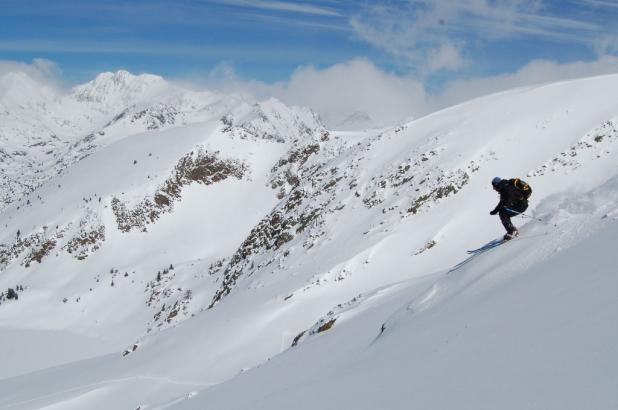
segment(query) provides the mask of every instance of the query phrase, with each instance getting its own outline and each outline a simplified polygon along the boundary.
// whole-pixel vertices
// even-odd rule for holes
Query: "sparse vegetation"
[[[148,224],[154,223],[162,214],[172,211],[173,203],[180,199],[183,186],[196,182],[207,186],[231,177],[242,179],[247,170],[247,166],[240,161],[219,159],[218,152],[210,153],[199,147],[198,150],[187,155],[180,159],[170,176],[154,194],[151,198],[147,198],[131,208],[117,198],[113,198],[111,202],[112,209],[115,215],[119,229],[124,232],[128,232],[134,229],[145,231]]]
[[[42,259],[50,253],[55,247],[57,243],[55,239],[47,239],[41,244],[35,248],[34,247],[24,261],[24,266],[29,267],[31,262],[35,261],[41,263]]]
[[[79,260],[85,259],[89,254],[98,250],[101,246],[101,242],[105,241],[105,229],[104,225],[101,225],[90,231],[82,231],[68,242],[63,248],[65,250],[75,258]]]

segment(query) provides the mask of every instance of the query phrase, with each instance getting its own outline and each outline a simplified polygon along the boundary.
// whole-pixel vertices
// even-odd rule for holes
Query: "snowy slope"
[[[205,390],[192,399],[171,408],[178,409],[221,408],[283,409],[342,408],[367,409],[383,408],[396,409],[421,408],[444,409],[580,409],[584,408],[611,409],[618,407],[617,383],[618,349],[614,342],[618,332],[614,326],[618,313],[615,291],[618,281],[615,270],[616,258],[612,248],[618,237],[618,178],[614,179],[586,198],[566,197],[546,210],[561,216],[549,218],[549,223],[558,223],[560,230],[538,223],[524,225],[525,236],[503,247],[478,256],[457,270],[435,275],[430,285],[412,280],[368,295],[351,307],[337,312],[327,319],[339,321],[332,330],[302,343],[261,366],[228,382]],[[604,218],[608,209],[614,216]],[[381,323],[387,324],[380,335]]]
[[[217,278],[209,272],[210,267],[231,254],[254,224],[277,203],[277,191],[270,187],[271,166],[293,146],[321,139],[326,132],[310,111],[286,107],[276,100],[257,102],[234,96],[209,100],[206,96],[188,92],[181,95],[165,95],[166,100],[192,100],[195,105],[179,114],[191,119],[191,124],[148,129],[129,119],[119,119],[106,127],[101,144],[94,144],[87,156],[58,175],[49,174],[39,188],[6,208],[0,217],[4,229],[0,234],[0,286],[0,315],[10,334],[26,329],[45,330],[47,335],[62,330],[68,334],[57,337],[74,337],[77,351],[84,338],[99,338],[104,351],[122,349],[150,331],[168,326],[199,311],[212,296]],[[3,376],[30,370],[33,366],[20,367],[20,361],[13,360],[14,367],[3,367]],[[7,301],[8,289],[23,288],[19,301]],[[48,363],[52,355],[43,349],[33,349]],[[85,89],[99,90],[102,75]],[[58,355],[54,364],[65,361],[65,355]],[[77,87],[79,97],[85,95],[84,87]]]
[[[125,137],[141,132],[170,128],[197,122],[218,120],[238,106],[258,104],[252,98],[244,96],[230,96],[207,92],[197,92],[183,89],[169,83],[160,77],[146,74],[135,76],[123,70],[116,73],[101,73],[96,79],[64,93],[42,84],[22,73],[7,73],[0,78],[4,94],[0,96],[0,166],[2,170],[2,187],[0,191],[0,209],[31,192],[48,179],[61,172],[74,163],[88,156],[100,148]]]
[[[0,379],[0,394],[11,408],[310,408],[318,404],[332,408],[454,408],[580,408],[594,396],[597,408],[613,408],[616,403],[615,323],[618,313],[611,291],[616,285],[612,245],[618,215],[617,200],[618,76],[605,76],[509,91],[471,101],[387,130],[327,133],[309,111],[289,108],[274,100],[258,103],[232,97],[165,130],[144,128],[132,135],[131,114],[110,123],[102,145],[58,176],[50,176],[38,190],[2,211],[0,221],[6,228],[0,239],[1,289],[23,284],[18,299],[0,303],[0,330],[14,338],[50,333],[76,349],[74,356],[43,343],[14,348],[13,355],[31,353],[40,360],[11,361]],[[487,214],[498,200],[488,185],[494,175],[523,177],[534,187],[530,212],[543,220],[524,224],[521,239],[466,260],[466,252],[502,234],[498,219]],[[196,96],[165,91],[163,100],[185,101]],[[100,341],[100,346],[83,347],[89,337]],[[550,373],[570,374],[548,382]]]

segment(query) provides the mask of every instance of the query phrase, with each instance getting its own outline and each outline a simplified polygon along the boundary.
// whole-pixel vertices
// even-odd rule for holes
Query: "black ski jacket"
[[[496,189],[500,195],[500,201],[493,211],[498,212],[504,208],[510,208],[516,210],[524,209],[527,208],[527,200],[519,189],[514,186],[513,180],[507,179],[503,179],[497,184]]]

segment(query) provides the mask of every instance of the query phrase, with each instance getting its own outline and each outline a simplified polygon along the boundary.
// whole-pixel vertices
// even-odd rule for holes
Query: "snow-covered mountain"
[[[123,70],[116,73],[103,73],[91,82],[78,86],[66,93],[62,93],[36,81],[23,73],[9,73],[0,78],[1,89],[6,91],[0,98],[0,165],[2,169],[2,188],[0,192],[0,209],[31,192],[48,179],[64,171],[67,167],[91,154],[98,149],[127,136],[150,130],[159,130],[204,121],[217,120],[235,110],[247,112],[259,106],[258,102],[248,96],[189,91],[170,84],[160,77],[146,74],[135,76]]]
[[[187,408],[434,408],[614,408],[618,403],[618,356],[615,348],[617,309],[614,251],[618,213],[618,99],[618,74],[518,89],[477,99],[388,129],[376,131],[328,131],[310,110],[288,107],[277,101],[182,90],[157,76],[106,73],[64,95],[43,92],[25,102],[2,98],[3,208],[0,212],[0,289],[5,289],[0,306],[0,395],[8,408]],[[465,253],[502,234],[498,218],[487,215],[498,200],[488,181],[495,176],[524,178],[534,189],[528,219],[517,219],[521,238],[478,255]]]

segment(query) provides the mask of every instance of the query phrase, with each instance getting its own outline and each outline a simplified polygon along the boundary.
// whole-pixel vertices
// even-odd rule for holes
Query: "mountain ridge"
[[[221,408],[241,408],[251,401],[259,408],[312,407],[315,403],[310,387],[329,351],[334,359],[325,381],[345,391],[356,383],[399,409],[411,399],[398,381],[390,380],[391,389],[379,389],[370,369],[385,377],[388,367],[379,365],[380,356],[397,369],[396,376],[405,379],[405,372],[395,364],[404,344],[428,328],[417,348],[429,357],[421,366],[444,365],[432,352],[445,349],[452,359],[467,348],[482,356],[483,337],[512,348],[495,330],[514,336],[499,325],[500,312],[488,316],[480,306],[500,295],[511,300],[526,293],[516,283],[532,286],[539,266],[553,266],[539,285],[549,293],[567,252],[611,236],[601,226],[614,224],[618,104],[609,91],[618,87],[618,74],[508,92],[481,98],[385,130],[328,131],[310,110],[288,107],[276,100],[256,102],[236,96],[201,95],[201,103],[185,111],[200,97],[188,92],[179,98],[192,103],[177,105],[160,120],[154,119],[178,94],[166,95],[141,116],[145,106],[125,107],[93,136],[94,146],[56,175],[51,175],[27,197],[21,197],[0,211],[0,222],[6,226],[0,240],[1,288],[24,286],[17,300],[2,300],[0,319],[14,328],[43,329],[104,339],[107,345],[88,352],[68,336],[65,343],[75,347],[78,362],[65,355],[53,370],[16,363],[1,376],[0,391],[10,404],[30,400],[23,408],[49,406],[203,408],[211,399]],[[495,175],[524,177],[535,189],[529,213],[546,221],[523,225],[521,239],[466,262],[458,271],[446,274],[465,259],[465,250],[501,235],[498,219],[487,215],[497,200],[488,183]],[[507,304],[504,317],[519,321],[518,329],[526,329],[516,305]],[[579,297],[592,312],[602,313],[588,296],[572,290],[567,298]],[[599,284],[612,285],[605,262],[595,272]],[[528,362],[524,353],[509,363],[521,373]],[[539,299],[534,304],[549,318],[561,318]],[[362,369],[358,379],[342,370],[352,363]],[[290,389],[254,381],[271,376]],[[288,386],[289,363],[297,363],[299,371]],[[377,405],[364,393],[354,407]],[[435,393],[440,385],[434,373],[425,386]],[[470,334],[476,318],[492,323]],[[568,270],[569,284],[581,281],[575,268]],[[479,404],[465,392],[461,396],[470,409]],[[338,391],[321,383],[319,388],[332,398]],[[615,304],[610,304],[603,324],[614,318]],[[465,318],[463,325],[442,311]],[[605,404],[613,398],[600,386]],[[418,405],[428,405],[427,396],[421,394]],[[454,404],[440,399],[438,409]],[[31,388],[24,393],[15,387],[26,384]],[[573,353],[572,344],[558,353]],[[459,375],[470,363],[460,362]],[[602,339],[612,332],[593,333]],[[462,306],[461,316],[450,306]],[[606,260],[608,249],[597,251]],[[376,340],[385,322],[385,335]],[[413,375],[420,384],[422,371]],[[346,403],[333,399],[338,408]]]

